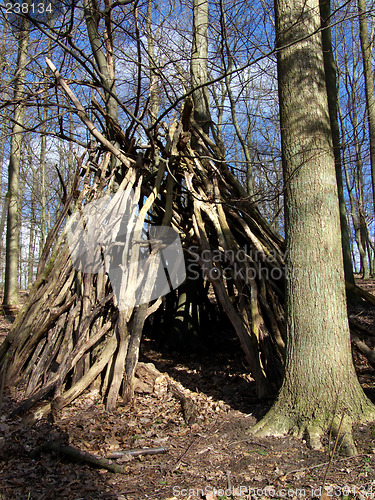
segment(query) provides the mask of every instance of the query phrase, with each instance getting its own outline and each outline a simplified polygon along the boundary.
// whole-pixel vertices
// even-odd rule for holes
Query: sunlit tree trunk
[[[147,33],[147,44],[150,79],[150,108],[151,120],[150,118],[151,125],[155,122],[159,114],[160,98],[158,84],[158,76],[156,70],[155,49],[155,45],[153,32],[152,27],[152,0],[147,0],[146,35]]]
[[[282,152],[285,188],[285,217],[288,278],[286,282],[286,315],[287,343],[284,381],[277,400],[268,414],[252,431],[261,435],[282,434],[292,431],[308,438],[311,446],[318,449],[321,445],[321,436],[332,423],[334,433],[342,417],[344,435],[341,450],[349,455],[356,452],[351,433],[352,422],[374,418],[375,409],[363,393],[353,366],[346,308],[345,285],[340,233],[340,218],[335,166],[324,72],[323,50],[319,31],[320,25],[319,0],[275,0],[276,38],[278,50],[278,71]]]
[[[39,252],[41,253],[43,249],[48,229],[47,224],[47,207],[46,184],[46,176],[45,178],[46,170],[46,137],[47,127],[46,123],[47,117],[47,109],[43,108],[42,116],[43,122],[41,130],[40,151],[39,162],[40,184],[40,231]]]
[[[4,262],[3,259],[5,246],[3,236],[8,208],[9,202],[9,193],[6,194],[2,200],[2,185],[3,171],[4,157],[5,145],[7,137],[9,133],[9,119],[6,113],[3,117],[0,139],[0,201],[2,201],[0,212],[0,282],[4,281],[3,280],[3,266]]]
[[[103,49],[103,43],[99,33],[99,23],[101,18],[101,14],[96,0],[84,0],[85,17],[88,35],[93,54],[101,76],[101,82],[104,89],[105,102],[107,113],[118,124],[118,106],[116,98],[115,77],[115,73],[113,51],[112,30],[110,17],[106,15],[105,29],[104,27],[105,53]],[[110,6],[110,0],[105,0],[106,7]]]
[[[20,165],[19,196],[18,194],[19,201],[18,208],[18,218],[20,222],[19,235],[19,269],[18,276],[19,288],[23,290],[26,289],[27,283],[26,262],[28,245],[26,245],[28,231],[26,224],[22,224],[23,220],[22,214],[25,209],[25,202],[26,180],[29,158],[27,150],[27,136],[23,133],[22,138],[21,149],[22,153]]]
[[[8,114],[6,109],[3,109],[2,112],[1,134],[0,137],[0,201],[2,194],[2,185],[3,169],[4,157],[5,143],[9,130],[9,119]],[[5,68],[6,60],[6,56],[5,58],[6,51],[7,35],[8,27],[7,23],[4,23],[0,53],[0,70],[2,75]]]
[[[29,238],[28,259],[27,282],[28,289],[30,288],[33,282],[34,278],[34,270],[35,248],[36,219],[36,204],[37,194],[37,174],[32,164],[32,157],[29,153],[29,171],[32,177],[32,183],[30,199],[30,221]]]
[[[193,93],[194,109],[194,119],[207,135],[209,131],[210,116],[209,105],[209,98],[207,86],[201,86],[207,83],[208,78],[207,75],[208,37],[208,0],[193,0],[193,35],[191,61],[191,82],[193,89],[198,89]]]
[[[18,54],[16,71],[17,73],[14,83],[14,107],[9,166],[8,177],[8,184],[9,202],[7,224],[6,249],[6,257],[5,280],[3,305],[6,312],[13,313],[18,309],[18,271],[19,249],[19,230],[20,226],[19,213],[19,175],[21,155],[21,142],[23,129],[24,107],[20,101],[23,95],[25,82],[25,71],[27,60],[27,51],[29,36],[29,22],[26,18],[22,18],[19,34],[18,43]],[[31,0],[24,3],[30,4]]]
[[[7,138],[9,135],[9,117],[5,114],[4,114],[2,122],[1,132],[0,139],[0,198],[1,200],[2,192],[2,182],[1,182],[3,175],[4,154],[5,150],[5,145]]]
[[[366,13],[366,4],[365,0],[358,0],[359,24],[363,66],[365,83],[365,88],[367,109],[368,127],[370,143],[370,152],[371,170],[374,211],[375,209],[375,105],[374,82],[371,45],[369,37]]]

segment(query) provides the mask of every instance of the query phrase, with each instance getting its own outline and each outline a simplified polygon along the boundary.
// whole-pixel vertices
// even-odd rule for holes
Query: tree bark
[[[197,123],[207,135],[209,131],[210,116],[209,105],[209,98],[207,86],[202,86],[208,82],[207,69],[208,43],[208,0],[193,0],[193,38],[191,60],[191,82],[193,89],[196,89],[193,94],[194,108],[194,118]]]
[[[356,453],[351,433],[351,423],[375,417],[375,408],[365,396],[356,376],[352,360],[349,328],[347,320],[342,250],[340,243],[340,222],[335,165],[330,126],[320,28],[319,0],[276,0],[275,4],[282,152],[285,186],[286,249],[287,253],[286,312],[287,343],[284,381],[277,401],[263,420],[251,431],[260,435],[283,434],[291,431],[301,436],[305,433],[313,449],[321,446],[320,438],[333,420],[333,432],[337,432],[342,414],[346,433],[341,448],[348,454]]]
[[[115,70],[113,52],[112,27],[110,12],[105,17],[105,26],[103,38],[105,39],[104,45],[99,33],[99,24],[101,19],[101,15],[97,0],[84,0],[84,10],[88,36],[90,43],[93,55],[99,71],[101,83],[103,87],[104,93],[105,108],[111,120],[118,126],[118,105],[116,97],[115,74]],[[118,149],[119,145],[117,140],[114,128],[108,126],[108,138]],[[118,164],[118,158],[111,157],[111,167],[113,171]],[[110,0],[105,0],[106,7],[110,6]],[[102,50],[105,45],[105,52]]]
[[[147,47],[149,67],[149,74],[150,82],[149,86],[150,102],[150,124],[153,125],[157,118],[159,113],[160,101],[160,94],[159,90],[158,83],[159,78],[156,70],[155,51],[155,47],[154,36],[152,30],[152,0],[147,0],[146,32],[147,40]]]
[[[19,175],[21,156],[21,147],[23,127],[24,110],[24,106],[20,101],[23,95],[25,83],[25,70],[27,62],[27,53],[30,27],[30,23],[28,19],[22,18],[19,34],[18,43],[18,54],[16,70],[17,74],[14,85],[14,95],[15,107],[13,117],[13,121],[9,167],[8,176],[8,185],[9,201],[7,223],[6,248],[6,259],[4,292],[3,305],[5,311],[13,315],[18,309],[18,273],[20,221],[19,214]],[[31,0],[27,0],[27,5],[31,5]]]
[[[48,230],[47,223],[47,206],[46,185],[46,181],[45,177],[46,169],[45,159],[46,155],[46,135],[47,129],[46,125],[47,115],[47,110],[44,106],[42,115],[43,117],[43,121],[41,133],[40,148],[39,166],[40,178],[40,232],[39,251],[41,255],[46,239],[47,234]]]
[[[366,0],[358,0],[359,23],[360,37],[365,84],[365,88],[367,109],[368,126],[370,143],[370,150],[371,172],[374,209],[375,211],[375,105],[374,82],[371,45],[369,37],[366,13]]]
[[[33,167],[32,162],[32,157],[29,153],[29,171],[32,176],[32,183],[30,205],[30,224],[29,239],[28,260],[27,283],[28,288],[30,288],[32,284],[35,275],[34,270],[35,249],[36,233],[36,221],[37,179],[37,174]]]

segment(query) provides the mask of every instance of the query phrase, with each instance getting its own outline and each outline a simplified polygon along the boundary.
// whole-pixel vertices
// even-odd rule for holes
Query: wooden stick
[[[166,447],[158,447],[156,448],[147,448],[143,449],[127,450],[116,452],[111,453],[107,458],[110,459],[117,459],[121,458],[125,456],[132,456],[134,457],[144,455],[150,455],[167,453],[170,449]]]
[[[352,333],[351,338],[352,342],[367,359],[370,365],[374,368],[375,368],[375,350],[370,348],[366,343],[361,340],[360,339],[357,335],[353,334]]]
[[[346,288],[350,291],[356,294],[367,301],[373,305],[375,305],[375,296],[368,292],[362,289],[356,285],[346,281]]]
[[[340,433],[344,418],[345,414],[345,412],[343,412],[340,422],[333,450],[329,461],[323,478],[323,489],[324,489],[328,472],[332,463],[335,453],[339,439],[340,435]]]
[[[71,446],[67,446],[55,441],[46,441],[31,451],[30,454],[31,458],[36,458],[40,453],[48,451],[55,451],[75,461],[87,462],[88,464],[103,468],[115,473],[119,473],[123,474],[127,472],[124,466],[119,465],[105,458],[98,457],[89,453],[81,451]]]
[[[47,65],[55,76],[57,82],[61,87],[73,103],[77,109],[78,115],[82,122],[86,125],[90,132],[105,148],[116,156],[125,166],[130,167],[130,159],[125,156],[122,152],[103,136],[87,116],[84,108],[78,99],[72,91],[50,59],[46,58]]]

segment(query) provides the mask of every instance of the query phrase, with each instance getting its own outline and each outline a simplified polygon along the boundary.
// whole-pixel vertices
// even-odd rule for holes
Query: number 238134
[[[36,3],[32,2],[28,3],[6,3],[5,8],[6,6],[6,14],[24,14],[35,15],[48,13],[52,13],[52,3],[46,3],[40,2]]]

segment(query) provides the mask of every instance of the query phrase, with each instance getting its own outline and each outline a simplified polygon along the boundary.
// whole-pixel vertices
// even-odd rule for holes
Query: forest
[[[375,499],[375,101],[374,72],[375,9],[372,0],[263,0],[234,2],[229,0],[25,0],[0,3],[0,301],[0,498],[222,499],[291,498]]]

